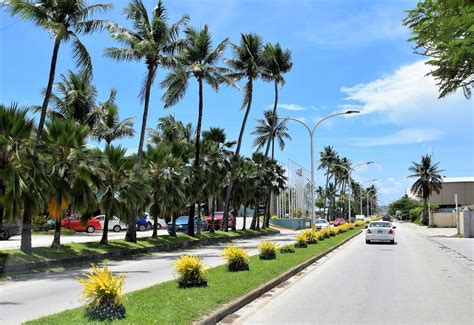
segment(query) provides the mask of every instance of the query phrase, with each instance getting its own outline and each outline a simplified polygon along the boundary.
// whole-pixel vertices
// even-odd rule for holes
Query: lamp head
[[[356,110],[349,110],[344,113],[346,114],[353,114],[360,113],[360,111]]]

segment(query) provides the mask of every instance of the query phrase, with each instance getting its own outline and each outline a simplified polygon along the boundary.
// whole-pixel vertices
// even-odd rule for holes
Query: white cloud
[[[437,140],[444,134],[440,131],[435,129],[403,129],[392,134],[370,138],[359,138],[355,140],[355,145],[362,147],[382,146],[391,145],[404,144],[419,143]]]
[[[278,104],[278,108],[285,110],[294,111],[298,111],[305,110],[306,108],[302,106],[295,104],[286,104],[282,103],[284,104]],[[269,105],[268,104],[267,109],[273,108],[273,105]]]
[[[357,109],[361,111],[359,115],[373,115],[377,123],[393,123],[406,127],[419,128],[420,125],[428,125],[433,128],[459,128],[460,123],[465,123],[472,119],[472,101],[466,100],[461,91],[442,99],[438,99],[438,88],[434,79],[426,74],[430,71],[430,67],[423,61],[419,61],[401,67],[392,74],[370,82],[349,87],[342,87],[341,91],[348,96],[344,99],[353,102],[341,104],[340,108]]]

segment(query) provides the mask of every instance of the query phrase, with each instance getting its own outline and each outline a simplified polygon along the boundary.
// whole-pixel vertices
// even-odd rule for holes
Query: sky
[[[280,91],[279,115],[298,118],[312,126],[323,117],[348,109],[360,110],[360,114],[332,118],[322,123],[315,133],[315,152],[319,153],[325,146],[331,145],[340,155],[348,158],[355,164],[371,161],[376,163],[357,168],[352,176],[361,183],[375,178],[381,204],[387,204],[403,195],[414,180],[405,178],[413,161],[419,161],[422,155],[431,154],[443,170],[443,177],[474,176],[474,101],[465,99],[461,91],[439,101],[436,81],[426,75],[430,70],[423,57],[412,52],[414,44],[406,41],[410,36],[408,29],[401,24],[407,10],[417,5],[415,0],[364,1],[360,0],[199,0],[165,0],[171,23],[187,13],[191,18],[190,25],[197,27],[209,26],[215,45],[227,37],[234,43],[239,43],[240,33],[259,33],[266,42],[278,43],[292,51],[293,68],[285,77],[287,82]],[[46,87],[54,40],[45,31],[0,9],[0,103],[16,102],[25,106],[42,104],[42,90]],[[104,47],[119,45],[105,31],[81,38],[92,57],[94,68],[94,83],[98,90],[98,101],[105,101],[112,87],[118,90],[117,100],[122,118],[135,116],[136,137],[117,141],[132,152],[136,151],[143,107],[138,97],[145,71],[144,63],[117,62],[103,56]],[[218,94],[205,87],[203,128],[224,127],[229,139],[237,139],[244,113],[241,109],[242,93],[233,88],[222,87]],[[183,100],[173,107],[165,110],[161,98],[163,91],[158,84],[168,71],[159,69],[155,85],[152,89],[148,127],[155,128],[158,118],[170,114],[187,123],[197,121],[197,84],[192,82]],[[292,142],[288,140],[283,151],[277,150],[276,158],[286,165],[290,159],[310,169],[309,133],[299,123],[288,122]],[[252,131],[264,110],[273,104],[273,85],[259,81],[255,85],[254,98],[241,153],[248,156],[254,151]],[[56,80],[69,69],[75,69],[69,43],[60,47]],[[122,14],[127,1],[113,1],[114,10],[100,17],[131,27]],[[317,185],[324,184],[324,171],[317,170]],[[157,2],[145,0],[145,4],[150,11]],[[230,58],[232,54],[229,48],[223,57]]]

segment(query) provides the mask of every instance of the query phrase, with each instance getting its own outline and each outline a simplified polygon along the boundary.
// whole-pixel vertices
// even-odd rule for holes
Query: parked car
[[[316,219],[315,224],[315,228],[318,230],[329,228],[330,226],[329,222],[325,219]]]
[[[346,223],[346,221],[342,218],[336,218],[334,221],[334,226],[337,226],[335,227],[342,225]]]
[[[395,239],[395,231],[396,227],[391,222],[383,221],[373,221],[375,222],[370,222],[366,232],[366,243],[368,244],[374,241],[387,241],[394,245]]]
[[[20,221],[16,220],[13,222],[4,222],[0,224],[0,240],[8,240],[11,236],[21,235],[22,225]]]
[[[151,216],[147,213],[145,213],[146,218],[148,225],[148,227],[149,229],[153,229],[154,220],[152,216]],[[166,227],[167,225],[165,220],[163,219],[165,218],[157,218],[157,229],[161,229]]]
[[[217,211],[215,212],[214,221],[214,230],[218,230],[222,228],[223,217],[224,213],[223,211]],[[212,221],[212,217],[210,216],[206,216],[205,219],[205,229],[207,230],[211,230]],[[230,213],[229,212],[228,225],[231,229],[234,225],[234,220],[235,222],[234,216]]]
[[[351,223],[356,222],[357,218],[356,220],[356,217],[351,217],[351,222],[353,222]]]
[[[77,232],[82,232],[93,233],[97,230],[98,230],[102,229],[101,225],[99,221],[93,218],[88,219],[87,223],[86,224],[82,224],[79,215],[72,215],[70,216],[62,219],[60,225],[61,223],[61,227],[68,228]]]
[[[137,218],[136,225],[136,229],[140,231],[146,231],[149,227],[149,226],[146,215],[142,215],[141,217]]]
[[[188,222],[188,216],[181,216],[176,219],[176,232],[183,232],[183,233],[187,232]],[[173,226],[171,220],[167,225],[167,230],[169,234],[171,234],[172,226]],[[198,218],[196,215],[194,218],[194,228],[197,229],[198,225]],[[201,230],[205,229],[205,221],[201,219],[200,225],[199,225]]]
[[[108,229],[108,230],[112,230],[115,232],[119,232],[123,230],[127,229],[127,225],[123,222],[118,218],[118,217],[114,216],[111,218],[109,218]],[[100,222],[101,228],[102,229],[104,229],[105,215],[99,215],[93,218],[97,220]]]
[[[364,221],[365,219],[365,215],[356,215],[356,221],[360,221],[358,220]]]

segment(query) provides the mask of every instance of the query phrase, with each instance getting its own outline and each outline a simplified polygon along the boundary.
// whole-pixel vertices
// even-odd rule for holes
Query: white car
[[[114,216],[111,218],[109,218],[108,224],[108,228],[109,230],[113,230],[115,232],[119,232],[123,230],[127,229],[127,225],[121,221],[118,217]],[[102,229],[104,228],[105,216],[106,215],[99,215],[94,218],[94,219],[98,220],[100,223]]]
[[[363,222],[366,218],[365,215],[356,215],[356,221],[362,220]]]
[[[317,230],[329,228],[330,226],[329,222],[325,219],[317,219],[315,222],[315,227]]]
[[[396,226],[392,225],[392,223],[387,221],[373,221],[375,222],[370,222],[366,232],[366,243],[369,244],[373,241],[387,241],[394,245],[395,241],[395,232]]]
[[[166,229],[167,225],[164,219],[162,218],[157,218],[158,223],[157,224],[157,229]],[[153,229],[154,220],[152,216],[151,216],[147,213],[145,213],[147,222],[149,226],[148,229]]]

